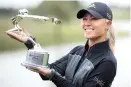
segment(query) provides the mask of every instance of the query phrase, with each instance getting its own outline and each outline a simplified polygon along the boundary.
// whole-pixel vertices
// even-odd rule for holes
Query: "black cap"
[[[87,9],[80,9],[82,10],[78,11],[77,16],[78,19],[80,19],[84,17],[86,13],[90,13],[92,15],[97,18],[104,18],[110,20],[114,19],[113,18],[112,12],[110,8],[105,4],[100,2],[95,2],[91,4],[90,4]]]

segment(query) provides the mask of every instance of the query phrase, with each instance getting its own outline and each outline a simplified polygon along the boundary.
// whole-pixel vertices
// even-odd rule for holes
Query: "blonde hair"
[[[114,52],[115,40],[115,35],[114,28],[112,26],[108,29],[107,33],[107,37],[109,40],[109,44],[112,51]]]

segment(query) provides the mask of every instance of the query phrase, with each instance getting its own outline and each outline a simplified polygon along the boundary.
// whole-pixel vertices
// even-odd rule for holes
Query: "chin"
[[[96,37],[85,35],[84,37],[87,39],[92,39]]]

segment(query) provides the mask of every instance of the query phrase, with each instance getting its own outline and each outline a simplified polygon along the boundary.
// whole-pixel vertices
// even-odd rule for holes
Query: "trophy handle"
[[[12,18],[12,22],[13,24],[17,24],[23,19],[37,19],[46,21],[51,19],[52,23],[56,24],[60,24],[61,22],[58,18],[52,17],[51,18],[43,16],[35,15],[30,15],[28,14],[28,10],[26,9],[21,9],[18,11],[18,15],[16,15],[16,16]]]

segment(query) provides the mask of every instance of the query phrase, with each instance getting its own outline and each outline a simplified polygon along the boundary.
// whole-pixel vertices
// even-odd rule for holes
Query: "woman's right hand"
[[[24,43],[28,40],[28,36],[22,31],[6,31],[6,34],[10,37],[20,42]]]
[[[25,44],[25,45],[28,49],[32,49],[34,47],[34,43],[33,45],[32,41],[29,40],[29,37],[30,37],[35,41],[36,41],[34,37],[30,36],[29,35],[28,33],[28,35],[24,32],[22,30],[20,31],[6,31],[6,34],[10,37],[16,40]]]

